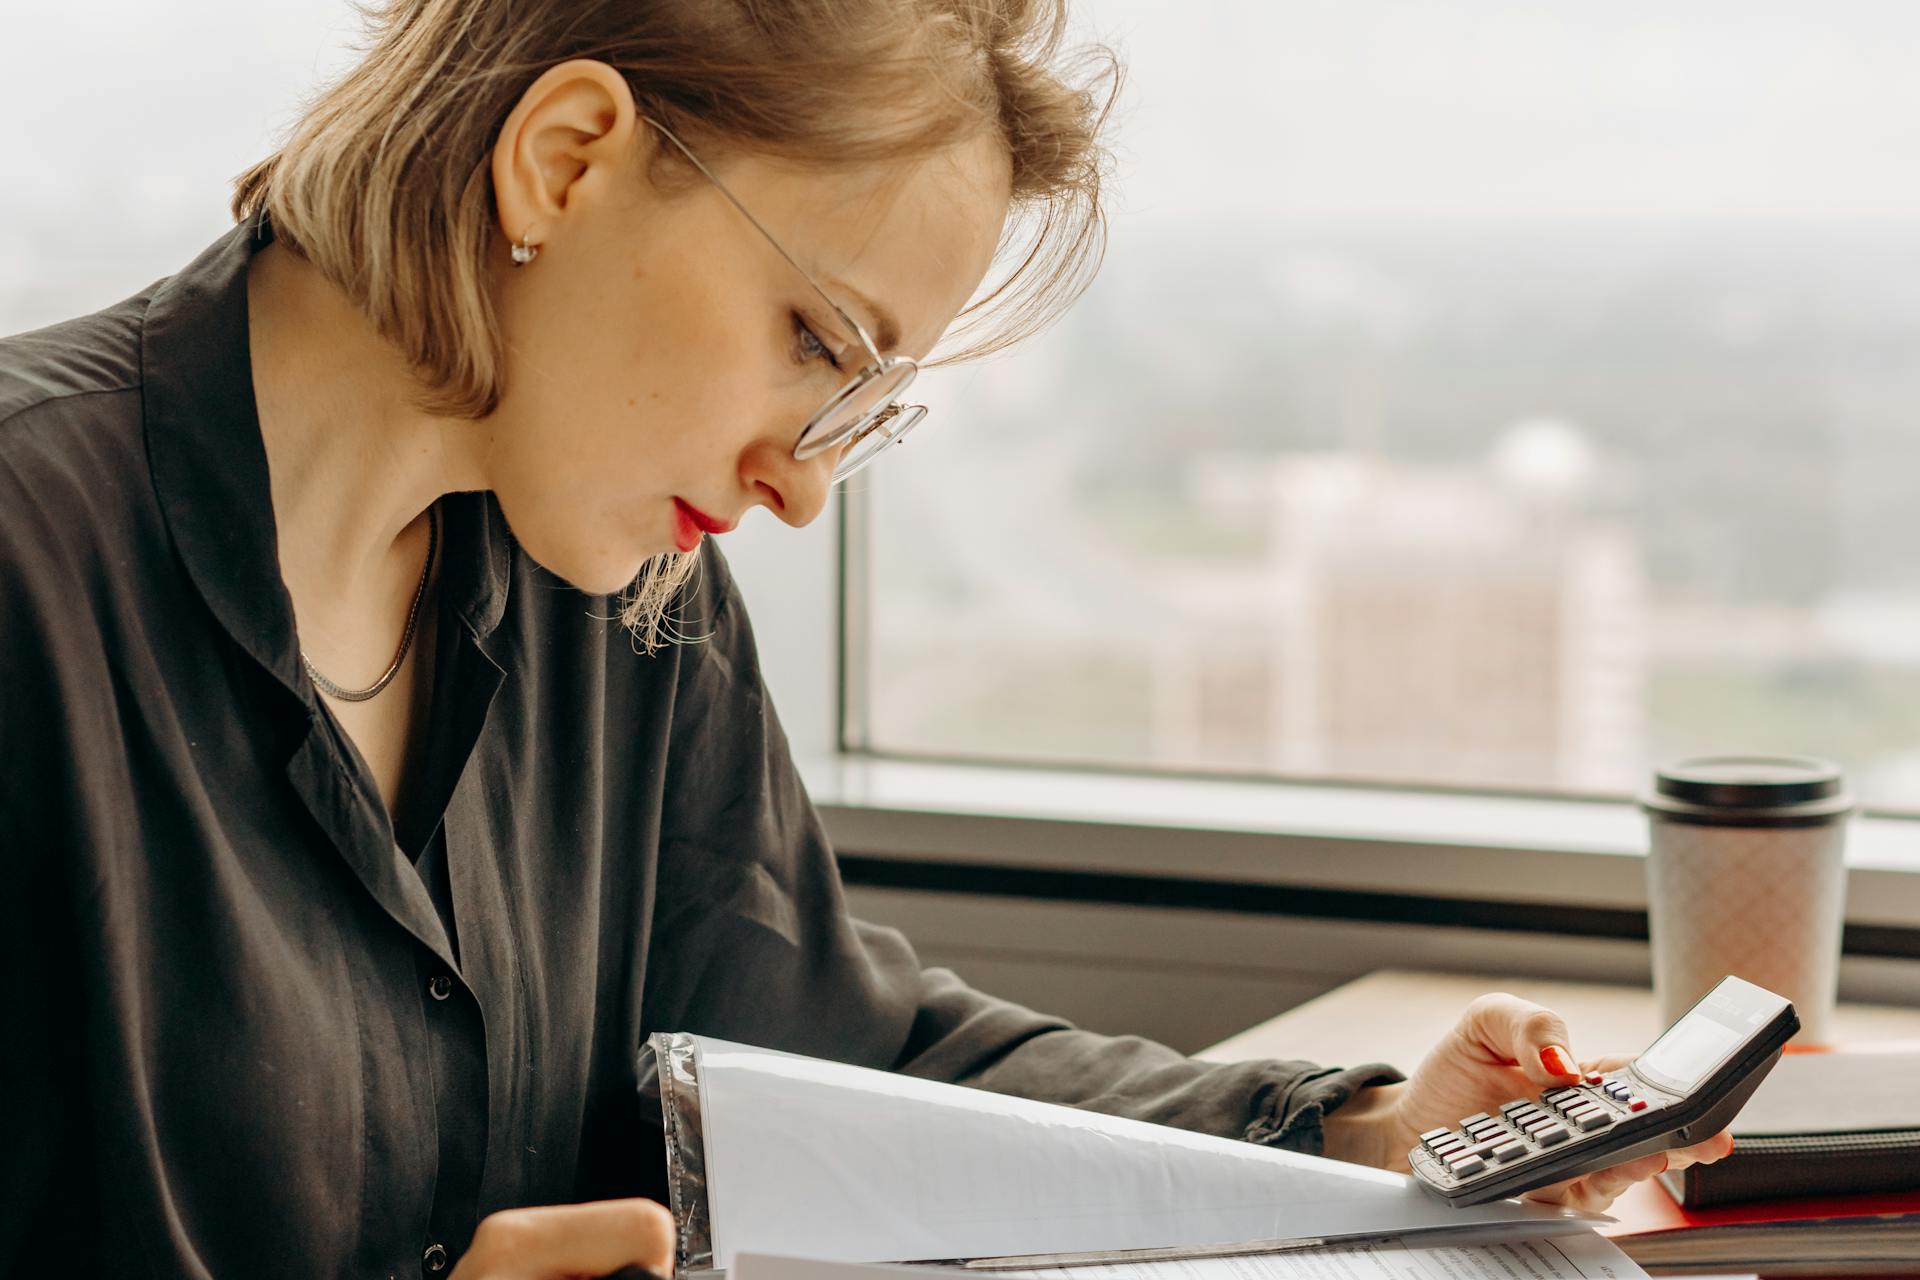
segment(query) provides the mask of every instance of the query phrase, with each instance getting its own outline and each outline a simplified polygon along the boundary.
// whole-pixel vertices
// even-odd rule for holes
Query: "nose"
[[[830,450],[803,461],[793,458],[792,444],[763,439],[749,446],[741,456],[740,477],[760,503],[782,521],[797,529],[810,524],[823,510],[832,487],[832,472],[839,455],[839,450]]]

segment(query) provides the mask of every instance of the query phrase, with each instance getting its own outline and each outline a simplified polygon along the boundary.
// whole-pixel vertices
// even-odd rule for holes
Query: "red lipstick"
[[[708,533],[720,534],[728,532],[734,527],[733,523],[718,520],[676,497],[673,500],[676,512],[676,545],[681,552],[690,552],[697,547],[703,534]]]

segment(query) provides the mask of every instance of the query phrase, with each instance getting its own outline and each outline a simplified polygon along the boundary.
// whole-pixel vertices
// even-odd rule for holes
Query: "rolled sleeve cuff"
[[[1374,1063],[1353,1067],[1320,1069],[1291,1078],[1286,1087],[1274,1087],[1256,1108],[1254,1118],[1243,1135],[1245,1141],[1317,1156],[1324,1154],[1324,1118],[1352,1098],[1362,1088],[1402,1082],[1407,1077],[1386,1064]]]

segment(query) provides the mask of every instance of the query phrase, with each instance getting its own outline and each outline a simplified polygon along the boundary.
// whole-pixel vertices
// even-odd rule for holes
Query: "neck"
[[[493,424],[435,417],[408,403],[418,384],[402,357],[370,327],[349,299],[296,254],[276,242],[260,250],[249,269],[248,291],[253,377],[270,477],[281,567],[303,632],[318,637],[354,629],[360,616],[386,613],[393,598],[416,585],[425,557],[428,507],[448,492],[488,488],[484,470]]]

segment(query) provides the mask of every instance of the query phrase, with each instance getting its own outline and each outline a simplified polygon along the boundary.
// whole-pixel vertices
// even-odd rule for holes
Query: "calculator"
[[[1647,1155],[1701,1141],[1726,1128],[1766,1075],[1801,1024],[1790,1001],[1736,976],[1727,976],[1628,1065],[1611,1072],[1585,1074],[1578,1082],[1548,1089],[1538,1098],[1516,1098],[1497,1109],[1463,1118],[1456,1129],[1437,1128],[1423,1134],[1408,1156],[1415,1178],[1431,1192],[1456,1206],[1466,1207],[1508,1197]]]

